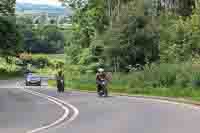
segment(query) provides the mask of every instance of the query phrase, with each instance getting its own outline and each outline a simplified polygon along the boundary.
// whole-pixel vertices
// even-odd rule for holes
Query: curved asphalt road
[[[49,95],[56,97],[62,100],[70,103],[79,109],[79,116],[75,120],[70,123],[66,121],[60,125],[42,132],[43,133],[110,133],[200,133],[200,110],[194,109],[186,106],[167,103],[158,102],[151,100],[147,100],[138,98],[118,97],[103,98],[99,98],[94,94],[83,93],[77,92],[66,92],[62,94],[57,94],[55,90],[48,90],[34,87],[30,89],[36,91]],[[5,92],[8,91],[14,92],[8,86],[6,90],[4,89],[0,89],[0,132],[6,131],[5,128],[12,129],[18,126],[18,130],[29,129],[38,125],[36,121],[45,123],[50,120],[55,120],[55,117],[59,117],[59,110],[51,104],[46,101],[41,100],[45,103],[39,105],[35,104],[42,99],[38,98],[33,98],[35,97],[28,94],[24,94],[18,90],[14,90],[15,93],[20,94],[18,98],[27,102],[23,102],[18,106],[27,106],[25,111],[28,115],[23,117],[23,120],[19,119],[22,117],[23,111],[22,109],[19,109],[15,115],[15,113],[11,111],[13,107],[12,108],[6,107],[5,113],[10,113],[10,115],[1,115],[2,111],[1,112],[2,105],[6,106],[6,94],[12,99],[17,101],[16,95],[9,95]],[[28,117],[29,111],[36,116],[39,115],[41,116],[40,121],[34,117]],[[16,119],[16,114],[19,116]],[[3,90],[4,94],[2,94],[2,90]],[[28,99],[24,100],[24,97]],[[49,113],[46,113],[48,109]],[[4,119],[1,117],[4,116]],[[14,117],[15,119],[10,118]],[[24,125],[22,124],[27,123]]]
[[[62,116],[63,112],[63,110],[56,105],[40,97],[29,94],[18,89],[17,89],[16,85],[16,81],[0,81],[0,133],[24,133],[28,131],[29,130],[36,129],[36,128],[50,124],[55,121],[60,117]]]

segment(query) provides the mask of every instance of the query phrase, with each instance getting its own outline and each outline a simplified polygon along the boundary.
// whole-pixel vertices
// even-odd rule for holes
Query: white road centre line
[[[23,88],[23,86],[20,86],[20,84],[18,81],[17,84],[16,84],[18,88],[27,93],[41,97],[48,100],[53,103],[57,104],[59,106],[65,111],[63,115],[59,119],[52,123],[48,125],[32,130],[25,132],[28,133],[36,133],[46,129],[48,129],[56,125],[62,124],[63,121],[67,118],[69,114],[69,109],[65,106],[67,106],[72,109],[74,113],[73,114],[70,118],[71,119],[67,120],[68,123],[74,120],[75,120],[75,119],[79,114],[79,112],[77,108],[70,104],[64,101],[54,97],[34,91]]]

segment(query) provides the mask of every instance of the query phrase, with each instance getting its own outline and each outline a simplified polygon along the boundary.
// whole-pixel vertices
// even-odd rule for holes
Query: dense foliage
[[[126,70],[127,66],[132,65],[141,64],[143,65],[148,62],[153,62],[159,60],[159,34],[157,26],[158,22],[156,24],[157,19],[149,17],[150,13],[145,16],[140,13],[144,10],[142,9],[141,2],[135,1],[114,1],[104,0],[100,1],[96,0],[89,0],[83,4],[79,1],[75,1],[71,0],[71,4],[75,11],[73,18],[73,31],[72,36],[68,43],[69,45],[66,52],[70,58],[72,63],[86,67],[94,66],[94,64],[101,65],[103,60],[104,66],[108,66],[111,70],[122,71]],[[147,4],[148,9],[149,4]]]
[[[63,32],[55,25],[45,25],[41,24],[36,26],[37,25],[33,25],[32,20],[32,18],[28,17],[18,17],[17,20],[18,27],[20,28],[20,32],[23,34],[24,46],[24,50],[29,52],[36,53],[63,53],[64,51],[65,38]]]
[[[9,55],[13,56],[17,55],[15,54],[19,52],[22,50],[21,47],[22,41],[22,37],[15,22],[15,18],[10,16],[0,16],[0,55],[5,56]]]
[[[16,24],[15,14],[15,0],[1,0],[0,3],[0,56],[9,56],[7,55],[15,56],[16,54],[16,53],[20,52],[21,48],[21,43],[22,37],[20,33]]]
[[[0,3],[0,15],[5,16],[11,16],[9,15],[14,16],[15,10],[15,6],[16,0],[1,0]]]
[[[90,63],[97,62],[99,58],[109,61],[109,64],[113,66],[113,60],[118,60],[119,67],[123,70],[128,65],[142,64],[143,65],[149,62],[153,62],[158,61],[160,56],[162,62],[186,61],[190,59],[192,50],[191,44],[197,45],[198,33],[198,6],[190,16],[186,16],[181,17],[169,10],[168,12],[164,11],[158,6],[149,6],[153,4],[150,1],[150,4],[146,2],[144,8],[140,5],[145,3],[135,1],[120,1],[112,3],[112,7],[110,8],[107,0],[100,1],[94,0],[89,0],[83,4],[79,4],[83,2],[76,0],[71,0],[70,2],[73,6],[75,10],[75,13],[73,17],[73,31],[71,39],[69,42],[69,47],[70,51],[67,51],[67,54],[72,57],[72,62],[79,65],[89,65]],[[145,15],[140,15],[142,11]],[[110,13],[109,9],[111,10],[111,15]]]
[[[135,89],[131,90],[131,88],[178,87],[184,87],[198,86],[199,82],[199,58],[200,52],[199,48],[200,18],[199,5],[195,5],[193,10],[194,3],[187,4],[179,2],[170,7],[166,2],[164,6],[157,3],[152,4],[152,1],[146,1],[142,2],[137,0],[118,0],[114,1],[110,0],[104,0],[100,1],[96,0],[88,0],[83,3],[79,0],[67,0],[74,10],[72,32],[67,41],[66,54],[68,63],[65,68],[70,71],[70,79],[74,84],[90,88],[95,84],[90,84],[93,78],[88,72],[95,72],[96,68],[103,65],[109,71],[115,71],[121,73],[116,79],[116,83],[112,83],[111,88],[115,88],[123,87],[128,89],[128,91],[143,93],[142,91],[151,91],[147,90]],[[134,67],[136,64],[140,64],[144,67],[142,71],[135,71]],[[179,12],[182,9],[181,4],[186,6],[187,11]],[[117,86],[118,82],[123,82],[121,86]],[[124,74],[124,72],[129,72],[129,74]],[[83,77],[85,81],[82,83]],[[87,72],[86,75],[82,72]]]

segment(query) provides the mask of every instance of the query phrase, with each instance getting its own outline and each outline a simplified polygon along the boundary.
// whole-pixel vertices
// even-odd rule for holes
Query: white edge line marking
[[[147,101],[155,103],[159,103],[170,104],[175,105],[184,106],[191,109],[198,111],[200,111],[200,107],[196,105],[187,103],[178,102],[174,101],[170,101],[166,99],[160,99],[152,98],[144,97],[130,96],[115,96],[118,98],[124,98],[132,100],[138,100],[142,101],[140,100]],[[84,93],[91,94],[90,92],[78,92],[80,93]]]
[[[155,103],[156,102],[162,103],[175,105],[184,106],[188,108],[193,109],[199,111],[200,111],[200,107],[197,106],[192,104],[181,103],[174,101],[170,101],[166,99],[167,100],[163,99],[158,99],[150,98],[146,97],[148,98],[138,97],[133,97],[135,96],[131,97],[125,97],[129,99],[141,100],[146,101],[150,101]]]
[[[60,123],[68,117],[69,113],[69,109],[63,105],[61,104],[64,104],[68,106],[74,110],[74,114],[73,115],[68,121],[69,122],[73,121],[78,115],[79,113],[78,109],[77,109],[72,105],[68,103],[54,97],[49,96],[41,93],[38,93],[38,92],[25,89],[22,89],[20,86],[19,82],[17,82],[17,87],[20,87],[18,88],[28,93],[44,98],[56,104],[61,107],[62,107],[63,110],[65,110],[65,112],[62,117],[57,120],[51,124],[50,124],[46,126],[42,127],[29,131],[25,132],[28,133],[34,133],[47,129],[56,125]]]

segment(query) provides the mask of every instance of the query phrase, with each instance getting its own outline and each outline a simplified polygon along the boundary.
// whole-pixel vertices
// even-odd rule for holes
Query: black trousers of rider
[[[99,93],[100,92],[102,88],[100,84],[97,84],[97,92]]]
[[[60,81],[62,80],[57,80],[57,91],[60,92],[64,92],[64,84]]]
[[[61,92],[61,84],[60,80],[57,80],[57,91],[60,92]]]

